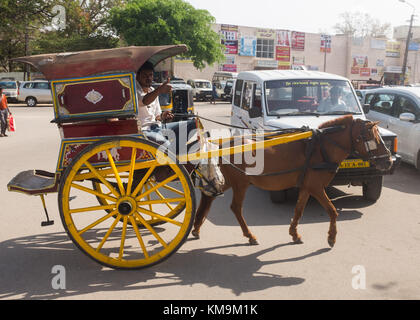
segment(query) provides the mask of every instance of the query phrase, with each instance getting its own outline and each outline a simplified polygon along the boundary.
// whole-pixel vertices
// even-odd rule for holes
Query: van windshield
[[[362,113],[357,99],[348,81],[340,80],[304,80],[274,80],[265,82],[265,96],[268,115],[274,116],[285,115],[293,115],[316,114],[322,115],[349,114],[360,114]]]
[[[197,81],[199,82],[195,82],[195,87],[198,88],[212,88],[212,86],[210,82],[203,82]]]

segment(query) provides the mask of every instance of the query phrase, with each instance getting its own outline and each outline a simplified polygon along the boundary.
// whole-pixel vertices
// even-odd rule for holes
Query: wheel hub
[[[117,203],[117,207],[119,214],[124,215],[126,216],[131,214],[134,212],[136,207],[136,203],[134,199],[128,198],[123,198]]]

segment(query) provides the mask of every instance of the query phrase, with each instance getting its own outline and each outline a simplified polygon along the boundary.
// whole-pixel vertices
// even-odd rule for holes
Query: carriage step
[[[28,170],[20,173],[16,176],[9,182],[7,186],[9,191],[13,191],[20,192],[30,195],[38,195],[50,193],[57,192],[58,188],[58,182],[54,173],[52,173],[40,170]]]

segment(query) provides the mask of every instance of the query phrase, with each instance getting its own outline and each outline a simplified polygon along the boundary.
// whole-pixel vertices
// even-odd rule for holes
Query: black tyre
[[[26,100],[25,100],[28,107],[35,107],[37,104],[37,99],[33,97],[27,97]]]
[[[376,202],[380,197],[382,189],[383,183],[383,176],[379,176],[369,180],[363,183],[363,198],[366,200]]]

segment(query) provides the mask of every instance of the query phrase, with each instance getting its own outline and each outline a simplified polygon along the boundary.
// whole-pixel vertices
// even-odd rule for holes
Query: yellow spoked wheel
[[[188,174],[183,166],[176,164],[174,155],[161,153],[157,144],[146,140],[133,138],[116,138],[97,143],[87,147],[74,159],[62,176],[59,191],[59,209],[63,224],[72,241],[87,255],[98,262],[109,267],[130,269],[147,267],[163,261],[176,251],[185,241],[191,229],[195,212],[195,194]]]
[[[176,217],[185,210],[185,201],[182,201],[177,204],[175,204],[168,202],[164,202],[165,205],[162,209],[161,204],[155,204],[151,201],[156,200],[160,200],[164,201],[165,195],[158,189],[153,188],[157,185],[156,178],[152,175],[142,188],[142,193],[147,192],[149,189],[153,190],[151,194],[147,195],[147,201],[149,201],[147,208],[151,211],[156,212],[154,211],[159,210],[165,217],[174,219]],[[107,189],[105,185],[99,181],[96,180],[92,182],[93,189],[101,194],[111,195],[111,192]],[[145,217],[147,223],[151,225],[157,226],[161,224],[167,223],[166,221],[152,216],[148,217]],[[103,197],[97,196],[97,200],[101,205],[106,206],[110,205],[110,203],[107,199]],[[172,187],[164,185],[160,188],[167,194],[169,190],[177,194],[179,192]],[[141,228],[146,228],[141,221],[135,217],[137,225]],[[109,209],[104,210],[109,213],[112,211]],[[112,180],[108,182],[112,184]],[[107,190],[106,192],[103,190]]]

